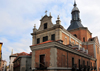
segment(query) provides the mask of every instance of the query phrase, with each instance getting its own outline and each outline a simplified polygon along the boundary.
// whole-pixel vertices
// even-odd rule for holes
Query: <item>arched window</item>
[[[85,37],[83,37],[83,42],[85,42]]]
[[[75,37],[78,37],[76,36],[78,35],[74,34]]]

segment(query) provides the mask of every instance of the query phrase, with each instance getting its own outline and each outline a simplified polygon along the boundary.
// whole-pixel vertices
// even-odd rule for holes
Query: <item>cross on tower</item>
[[[47,9],[45,12],[46,16],[47,14]]]

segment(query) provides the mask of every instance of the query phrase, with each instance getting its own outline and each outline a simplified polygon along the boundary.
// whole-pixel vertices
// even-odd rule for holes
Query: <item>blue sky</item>
[[[58,14],[59,16],[60,14],[61,23],[65,28],[66,30],[70,24],[71,16],[71,11],[73,7],[74,0],[0,0],[0,41],[3,42],[2,50],[3,56],[3,58],[5,61],[6,59],[9,65],[9,56],[11,53],[12,48],[13,50],[14,53],[24,52],[22,51],[30,53],[29,52],[31,51],[29,47],[31,45],[32,41],[32,36],[29,34],[33,32],[32,31],[34,24],[36,24],[37,29],[39,28],[41,16],[44,16],[46,10],[48,11],[47,14],[49,15],[50,11],[53,18],[52,17],[52,21],[55,25]],[[87,26],[89,30],[93,33],[93,37],[96,36],[100,39],[100,6],[100,0],[76,0],[78,8],[79,8],[80,12],[80,16],[82,23],[86,28]]]

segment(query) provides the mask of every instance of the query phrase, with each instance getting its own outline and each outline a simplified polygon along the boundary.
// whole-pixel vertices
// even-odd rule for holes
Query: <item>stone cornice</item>
[[[68,30],[70,31],[68,32],[77,30],[82,29],[86,30],[91,34],[92,34],[88,29],[87,27],[79,27],[81,28],[75,28],[77,29]]]
[[[99,48],[100,46],[100,45],[99,45],[94,41],[89,41],[87,42],[82,42],[82,45],[89,45],[94,44],[98,46]]]
[[[8,57],[17,57],[17,55],[11,55]]]
[[[49,28],[44,30],[31,33],[31,35],[34,35],[46,32],[53,30],[57,28],[59,28],[63,29],[63,26],[58,24],[56,24],[51,28]]]
[[[24,55],[26,56],[20,56],[16,59],[15,59],[13,63],[15,62],[20,58],[32,57],[30,56]]]
[[[90,45],[96,43],[93,41],[90,41],[86,42],[82,42],[82,45]]]
[[[67,46],[62,44],[58,42],[48,42],[50,43],[40,44],[42,45],[30,46],[30,47],[32,51],[35,50],[39,50],[49,48],[53,48],[51,47],[56,48],[63,49],[64,50],[78,55],[92,60],[96,60],[97,59],[93,58],[90,56],[80,52],[68,47]]]

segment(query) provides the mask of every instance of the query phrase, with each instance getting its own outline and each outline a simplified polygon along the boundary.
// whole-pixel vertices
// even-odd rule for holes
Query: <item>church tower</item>
[[[69,30],[67,31],[71,30],[82,27],[84,26],[81,24],[81,20],[79,14],[80,12],[77,6],[76,2],[75,1],[73,6],[75,7],[72,9],[71,15],[72,13],[72,17],[71,24],[68,28],[67,30]]]
[[[79,14],[80,12],[75,1],[74,2],[74,6],[73,4],[74,8],[72,10],[71,15],[72,13],[72,18],[71,23],[67,30],[68,31],[73,35],[79,39],[83,42],[89,41],[87,40],[92,37],[92,33],[88,30],[88,28],[83,26],[81,23],[80,15]]]

